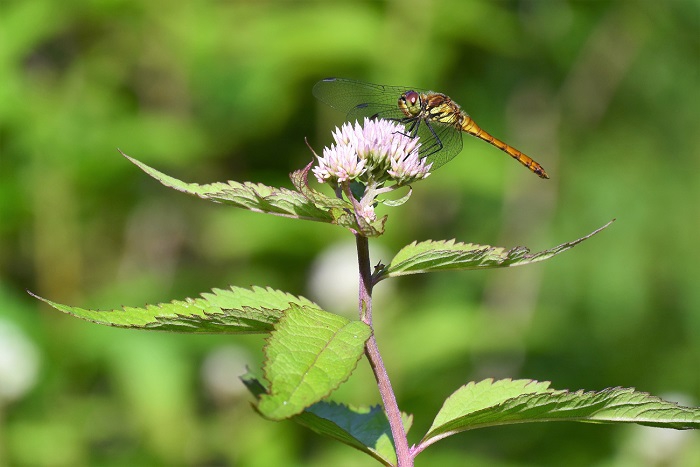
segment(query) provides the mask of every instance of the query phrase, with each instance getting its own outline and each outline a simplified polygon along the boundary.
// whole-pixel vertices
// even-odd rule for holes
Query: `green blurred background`
[[[372,465],[368,457],[292,424],[262,421],[250,407],[251,399],[237,379],[245,364],[260,366],[263,337],[187,336],[112,329],[73,319],[31,299],[25,289],[66,304],[105,309],[185,298],[216,287],[262,285],[308,296],[332,311],[353,314],[355,282],[351,236],[340,228],[261,215],[204,202],[162,187],[119,155],[116,148],[178,178],[203,183],[230,179],[290,187],[287,174],[310,161],[304,138],[319,152],[344,116],[312,99],[310,88],[320,77],[335,76],[439,90],[452,96],[487,130],[541,162],[552,178],[544,182],[488,144],[466,137],[462,155],[418,185],[409,204],[388,211],[387,233],[370,246],[385,260],[411,240],[447,239],[541,250],[579,237],[617,217],[610,229],[549,262],[522,268],[404,278],[377,286],[376,333],[402,408],[417,417],[409,441],[417,442],[445,397],[468,380],[506,377],[551,380],[553,387],[592,390],[627,385],[691,405],[700,404],[700,262],[697,243],[700,215],[700,4],[696,1],[548,1],[234,2],[4,0],[0,5],[0,449],[0,465],[142,465],[341,466]],[[540,424],[464,433],[431,447],[417,459],[417,465],[700,466],[699,434],[618,425]],[[333,398],[367,406],[380,400],[365,362]]]

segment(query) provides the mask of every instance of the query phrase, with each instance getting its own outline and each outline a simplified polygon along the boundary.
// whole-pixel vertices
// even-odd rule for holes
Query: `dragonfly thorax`
[[[423,94],[413,90],[403,92],[398,101],[398,106],[404,115],[410,119],[421,119],[436,123],[439,123],[454,126],[459,126],[465,115],[459,106],[444,94],[431,92]]]

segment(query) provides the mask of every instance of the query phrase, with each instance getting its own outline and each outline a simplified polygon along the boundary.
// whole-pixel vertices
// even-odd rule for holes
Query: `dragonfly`
[[[549,178],[543,167],[527,155],[491,135],[479,127],[476,123],[458,104],[445,94],[414,88],[373,84],[344,78],[326,78],[316,83],[312,91],[315,97],[335,109],[346,113],[349,121],[366,117],[373,119],[385,119],[403,124],[409,137],[420,137],[421,145],[419,154],[432,164],[433,171],[451,160],[463,149],[462,132],[472,135],[491,144],[515,159],[541,178]]]

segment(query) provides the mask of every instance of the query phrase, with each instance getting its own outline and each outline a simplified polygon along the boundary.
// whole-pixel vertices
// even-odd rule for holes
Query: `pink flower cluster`
[[[426,164],[424,159],[419,156],[420,143],[417,138],[406,135],[404,126],[393,121],[381,120],[372,120],[365,118],[363,125],[346,123],[340,128],[333,132],[335,143],[329,148],[324,148],[322,157],[318,157],[318,165],[312,169],[320,183],[340,183],[353,180],[369,183],[378,183],[393,181],[400,186],[428,177],[431,164]]]

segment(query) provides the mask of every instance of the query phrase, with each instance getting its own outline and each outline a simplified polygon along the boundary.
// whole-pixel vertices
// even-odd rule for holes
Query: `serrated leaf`
[[[456,240],[415,242],[401,249],[379,276],[377,280],[389,277],[436,271],[507,267],[523,265],[543,261],[575,246],[609,226],[614,220],[582,238],[531,255],[529,248],[517,247],[507,250],[502,247],[456,242]]]
[[[344,317],[326,312],[315,307],[305,307],[293,305],[275,327],[264,350],[266,358],[264,365],[265,379],[270,383],[268,394],[261,396],[257,409],[265,416],[271,419],[280,420],[297,414],[328,395],[350,376],[364,350],[364,344],[371,334],[370,327],[360,321],[350,321]]]
[[[308,174],[314,162],[312,161],[303,169],[295,171],[290,174],[290,179],[295,188],[305,197],[315,205],[329,208],[352,209],[351,203],[346,200],[336,197],[330,197],[310,187],[308,183]]]
[[[477,412],[481,410],[496,406],[509,399],[525,394],[543,393],[549,390],[550,382],[540,382],[532,380],[515,380],[507,379],[495,381],[491,378],[477,383],[471,382],[463,386],[447,398],[434,420],[433,424],[429,430],[429,434],[433,433],[439,426],[444,426],[463,415]]]
[[[307,187],[304,191],[297,191],[248,182],[243,183],[232,181],[207,184],[187,183],[165,174],[131,157],[120,151],[121,154],[138,167],[165,186],[182,192],[215,202],[226,204],[256,212],[276,215],[284,217],[336,224],[367,236],[377,236],[382,234],[385,219],[376,221],[368,226],[358,224],[349,202],[336,198],[329,197]],[[304,181],[309,167],[291,174],[292,182],[296,185]]]
[[[269,333],[291,304],[318,309],[317,305],[307,299],[268,288],[254,287],[250,289],[231,287],[229,290],[213,289],[212,293],[203,293],[200,298],[188,298],[183,301],[175,300],[171,302],[143,307],[126,307],[110,310],[91,310],[59,304],[38,296],[30,292],[30,294],[60,311],[91,322],[118,327],[151,330],[193,333]]]
[[[322,401],[314,404],[307,408],[301,413],[290,419],[314,431],[319,434],[341,442],[370,455],[385,465],[390,466],[396,464],[396,454],[389,423],[385,413],[380,406],[368,407],[355,407],[333,402]],[[250,371],[240,378],[252,394],[258,399],[267,389],[262,381]],[[413,420],[411,415],[402,412],[402,420],[406,434],[410,430]]]
[[[329,211],[316,206],[299,192],[283,188],[270,187],[265,185],[248,182],[243,183],[232,181],[207,184],[186,183],[163,173],[127,155],[120,151],[121,154],[149,175],[165,186],[215,202],[227,204],[257,212],[277,215],[287,217],[326,222],[333,222],[333,217]]]
[[[630,388],[611,388],[596,392],[573,392],[549,389],[549,383],[526,380],[507,380],[496,381],[490,380],[465,385],[447,399],[421,444],[421,449],[443,438],[459,432],[478,428],[519,423],[551,421],[573,421],[595,423],[633,423],[652,426],[680,429],[700,428],[700,409],[685,407]]]

